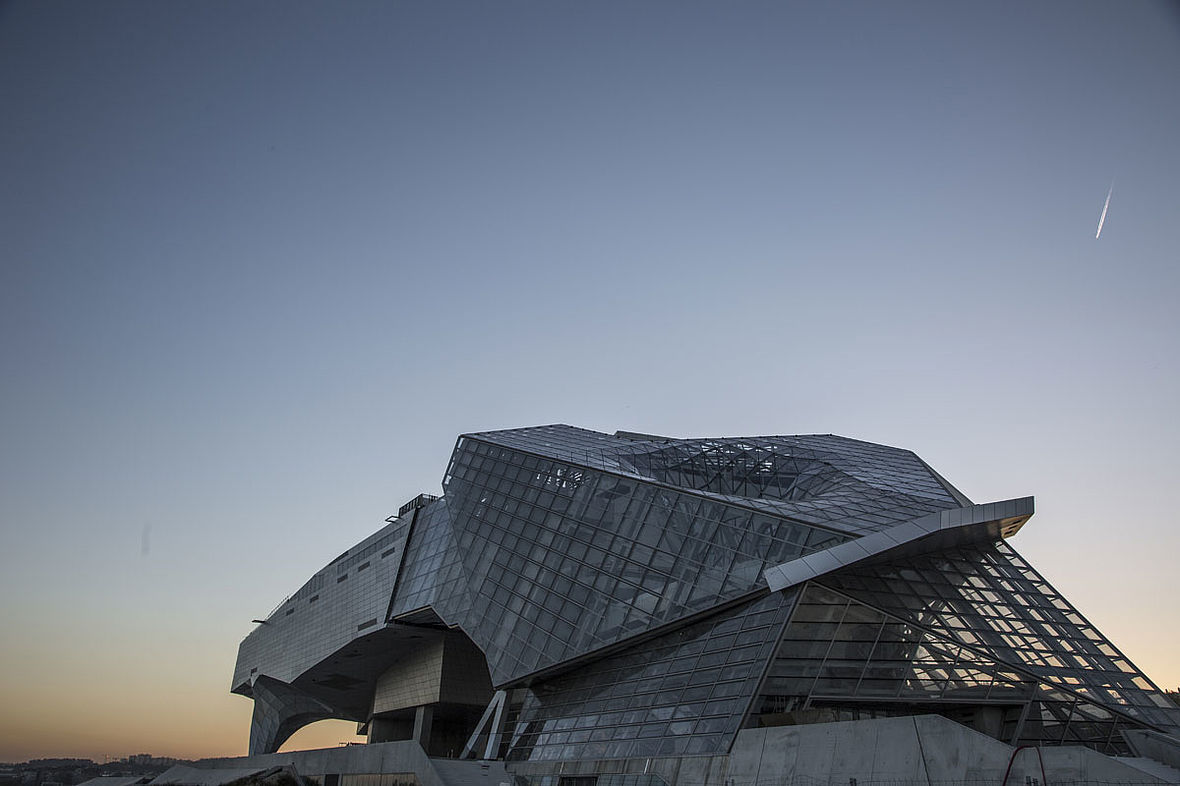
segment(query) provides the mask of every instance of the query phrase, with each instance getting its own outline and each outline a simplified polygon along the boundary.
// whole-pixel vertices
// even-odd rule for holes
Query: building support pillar
[[[254,704],[250,733],[249,750],[250,755],[274,753],[296,731],[312,722],[338,716],[331,707],[287,684],[261,674],[252,685]]]
[[[481,737],[486,737],[486,743],[482,752],[482,759],[489,760],[495,758],[498,752],[501,741],[507,701],[507,691],[498,689],[493,696],[476,727],[463,749],[460,758],[475,758]]]
[[[433,717],[434,711],[432,706],[427,705],[417,706],[415,711],[414,722],[412,737],[421,746],[423,750],[429,752],[429,746],[433,721]]]

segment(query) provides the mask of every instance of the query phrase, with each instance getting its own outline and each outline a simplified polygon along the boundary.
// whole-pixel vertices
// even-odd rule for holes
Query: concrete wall
[[[1015,748],[939,716],[917,716],[748,730],[740,732],[731,753],[724,783],[713,782],[707,786],[778,786],[791,783],[847,785],[853,777],[860,783],[899,781],[915,784],[930,784],[942,781],[984,781],[1000,784]],[[1036,749],[1021,750],[1014,758],[1008,784],[1024,784],[1026,776],[1053,783],[1088,780],[1112,783],[1162,783],[1129,766],[1083,747],[1040,748],[1044,763],[1044,778]]]
[[[491,699],[493,693],[486,663],[482,653],[462,632],[449,631],[443,639],[427,642],[409,651],[380,676],[376,685],[371,711],[373,715],[441,702],[477,706],[482,710]]]
[[[1180,739],[1154,731],[1144,730],[1128,730],[1122,732],[1125,739],[1137,755],[1150,758],[1174,768],[1180,769]]]
[[[387,525],[351,548],[348,553],[319,571],[303,586],[273,611],[264,624],[257,626],[240,644],[231,689],[238,689],[251,684],[256,674],[263,674],[290,684],[301,674],[359,636],[358,626],[372,623],[374,627],[363,629],[366,634],[383,625],[387,605],[395,584],[412,517],[406,516]]]
[[[644,758],[542,762],[510,762],[508,768],[512,773],[526,776],[534,786],[549,783],[556,784],[560,777],[582,775],[656,775],[668,784],[679,786],[704,786],[708,784],[724,785],[728,756],[721,755],[672,758]]]
[[[447,786],[419,744],[411,741],[343,746],[335,748],[279,753],[223,759],[205,759],[197,763],[202,768],[265,768],[288,765],[293,766],[300,775],[321,778],[326,774],[416,773],[422,786]]]
[[[482,652],[465,634],[457,631],[450,631],[445,640],[445,644],[440,701],[447,703],[477,705],[482,709],[491,701],[493,691],[487,662]]]
[[[1000,785],[1015,748],[939,716],[918,716],[745,730],[739,733],[730,756],[637,759],[575,762],[515,763],[509,769],[538,781],[541,776],[609,773],[656,774],[671,786],[847,786],[851,778],[864,785],[886,782],[933,786],[947,782],[985,781]],[[498,786],[506,776],[500,762],[491,763],[493,772],[484,774],[478,762],[432,761],[415,742],[393,742],[227,759],[203,760],[200,766],[227,768],[293,766],[300,774],[318,777],[327,774],[416,772],[423,786],[456,786],[461,770],[478,777],[463,786],[486,782],[487,786]],[[1044,765],[1044,778],[1036,749],[1023,749],[1015,755],[1008,785],[1023,786],[1027,776],[1052,785],[1080,781],[1134,784],[1167,783],[1114,759],[1082,747],[1039,748]]]
[[[1046,772],[1050,780],[1057,783],[1072,781],[1092,781],[1124,783],[1129,779],[1142,783],[1172,783],[1173,781],[1159,779],[1141,769],[1133,767],[1084,747],[1076,746],[1042,748]],[[1027,756],[1028,752],[1021,752],[1021,756]]]
[[[408,652],[378,679],[372,706],[372,713],[376,714],[435,703],[440,700],[444,650],[444,642],[440,640],[427,643]]]
[[[412,741],[395,742],[344,746],[333,748],[220,759],[205,759],[196,764],[202,770],[258,770],[278,766],[292,766],[299,775],[322,779],[325,774],[360,775],[414,773],[422,786],[503,786],[512,782],[501,762],[466,761],[428,758],[420,745]]]

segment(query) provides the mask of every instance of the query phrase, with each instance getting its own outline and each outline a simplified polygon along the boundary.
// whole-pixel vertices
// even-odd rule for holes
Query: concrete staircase
[[[1112,757],[1117,761],[1127,765],[1170,784],[1180,784],[1180,770],[1163,763],[1147,757]]]

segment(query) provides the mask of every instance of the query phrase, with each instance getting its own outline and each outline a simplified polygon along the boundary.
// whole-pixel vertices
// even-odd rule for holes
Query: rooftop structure
[[[742,730],[934,714],[1011,745],[1081,745],[1106,754],[1129,754],[1125,731],[1177,734],[1180,710],[1007,543],[1033,514],[1032,497],[975,505],[912,452],[831,435],[679,439],[624,432],[612,435],[557,425],[462,435],[457,442],[438,498],[423,495],[406,504],[384,527],[339,556],[275,609],[241,644],[231,689],[254,700],[250,754],[273,753],[298,727],[323,718],[353,719],[372,743],[416,739],[430,755],[503,759],[510,768],[537,773],[569,763],[728,755]]]

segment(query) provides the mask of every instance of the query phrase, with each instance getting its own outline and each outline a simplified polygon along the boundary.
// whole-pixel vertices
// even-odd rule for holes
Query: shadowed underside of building
[[[975,505],[910,451],[829,435],[678,439],[623,432],[612,435],[560,425],[463,435],[457,441],[438,499],[424,494],[405,505],[382,529],[339,556],[275,609],[241,644],[231,689],[254,700],[250,754],[271,754],[301,726],[327,717],[354,720],[372,743],[416,740],[430,756],[500,759],[521,775],[630,773],[626,762],[728,756],[756,730],[935,716],[996,745],[1083,746],[1101,754],[1126,755],[1136,732],[1166,737],[1180,732],[1180,710],[1034,570],[1007,542],[1034,513],[1031,497]]]

